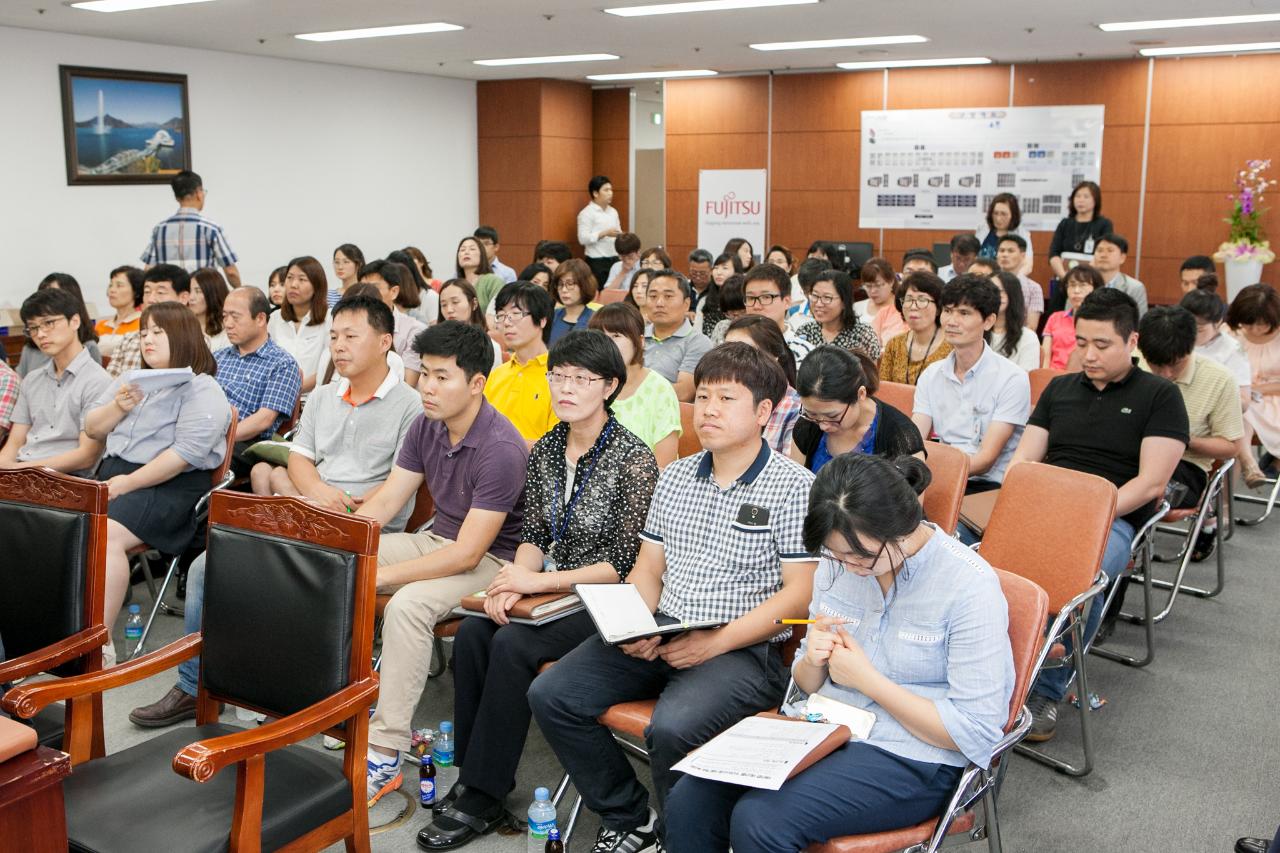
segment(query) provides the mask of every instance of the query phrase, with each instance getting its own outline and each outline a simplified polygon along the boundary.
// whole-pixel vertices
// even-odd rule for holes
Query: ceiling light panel
[[[1109,32],[1174,28],[1181,28],[1241,24],[1263,23],[1280,21],[1280,13],[1172,19],[1109,23],[1098,24],[1099,29]]]
[[[1146,48],[1139,51],[1141,55],[1148,57],[1251,52],[1280,50],[1280,42],[1269,42],[1171,47]]]
[[[917,67],[973,65],[983,65],[992,63],[991,58],[981,57],[959,57],[953,58],[919,59],[887,60],[848,62],[837,63],[838,68],[849,70]]]
[[[773,7],[816,4],[821,0],[691,0],[691,2],[682,2],[611,8],[603,9],[605,13],[625,17],[634,17],[658,15],[721,11]]]
[[[441,22],[399,25],[300,34],[294,35],[297,39],[320,42],[419,34],[445,32],[463,30],[462,26]]]
[[[701,69],[693,70],[667,71],[625,73],[588,75],[587,79],[595,81],[614,81],[631,80],[684,78],[716,76],[717,72],[713,70]]]
[[[85,0],[85,2],[76,2],[69,4],[74,8],[107,13],[138,10],[206,2],[211,2],[211,0]]]
[[[473,64],[484,66],[507,66],[564,63],[617,60],[621,57],[611,54],[598,53],[593,54],[559,55],[473,60]]]
[[[918,35],[900,35],[896,36],[862,37],[764,43],[749,44],[750,48],[760,51],[774,51],[854,47],[884,45],[922,43],[929,42],[928,38]]]

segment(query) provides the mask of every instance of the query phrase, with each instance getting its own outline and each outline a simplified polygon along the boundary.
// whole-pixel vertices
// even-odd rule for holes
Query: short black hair
[[[171,180],[171,188],[176,199],[181,200],[195,194],[203,185],[201,175],[189,170],[181,170]]]
[[[553,274],[551,269],[544,264],[540,263],[533,263],[524,267],[519,274],[519,280],[528,281],[532,281],[535,276],[541,273],[547,274],[548,278],[548,284],[550,283],[550,279]]]
[[[1094,245],[1105,242],[1113,245],[1119,249],[1122,253],[1127,255],[1129,251],[1129,244],[1126,238],[1114,233],[1107,233],[1098,238]]]
[[[825,272],[833,268],[829,260],[821,258],[806,258],[800,265],[797,271],[797,280],[806,294]]]
[[[344,243],[335,248],[333,254],[335,255],[341,252],[345,258],[354,263],[358,271],[366,262],[365,255],[359,247],[351,243]]]
[[[23,301],[19,311],[21,320],[25,323],[40,317],[64,316],[69,320],[74,316],[80,316],[82,303],[74,294],[64,289],[50,287],[38,290]]]
[[[1180,301],[1179,305],[1191,312],[1193,316],[1206,322],[1216,324],[1224,321],[1227,314],[1227,305],[1214,290],[1196,289],[1185,294]]]
[[[125,275],[129,282],[133,290],[134,296],[134,306],[142,305],[144,281],[144,271],[136,266],[128,265],[124,265],[112,269],[109,275],[109,279],[113,278],[121,274]]]
[[[588,187],[589,194],[593,196],[598,192],[607,184],[611,184],[611,180],[606,175],[595,175],[589,180]]]
[[[1145,313],[1140,322],[1138,346],[1149,365],[1160,367],[1168,366],[1190,355],[1194,351],[1197,329],[1194,315],[1185,308],[1178,306],[1155,306]]]
[[[167,281],[171,283],[176,293],[186,293],[190,291],[190,274],[183,268],[173,264],[157,264],[144,272],[143,283],[152,282]]]
[[[673,278],[677,283],[685,300],[692,301],[693,295],[693,289],[691,284],[687,278],[674,269],[667,268],[665,269],[651,271],[649,275],[649,287],[656,280],[660,278]]]
[[[265,315],[269,317],[273,307],[265,293],[256,286],[242,286],[229,292],[228,297],[233,293],[244,293],[247,297],[249,302],[248,306],[249,318],[252,319],[259,315]]]
[[[546,289],[532,282],[519,280],[502,286],[493,300],[495,315],[509,305],[513,305],[529,314],[535,325],[541,325],[544,343],[549,341],[551,330],[551,321],[554,311],[554,303]],[[490,357],[492,361],[492,351]]]
[[[970,267],[971,271],[974,264],[990,271],[993,275],[999,272],[998,266],[993,258],[979,256],[972,261]]]
[[[752,393],[753,405],[758,406],[762,400],[768,399],[775,409],[786,393],[787,380],[782,368],[774,358],[748,343],[732,342],[715,347],[702,357],[695,369],[694,380],[695,388],[707,383],[718,382],[733,382],[746,386]]]
[[[1025,238],[1018,234],[1010,232],[1000,237],[998,241],[997,246],[1006,242],[1011,242],[1018,246],[1020,251],[1025,252],[1027,248],[1027,242]]]
[[[551,258],[562,263],[572,258],[572,253],[567,244],[559,241],[540,241],[535,248],[533,261],[538,262],[543,258]]]
[[[903,302],[909,289],[913,289],[930,297],[937,308],[935,315],[935,325],[941,326],[941,297],[944,281],[934,273],[922,271],[917,271],[906,276],[895,290],[895,305],[900,313],[903,313]]]
[[[615,238],[615,252],[619,255],[629,254],[639,252],[642,247],[640,239],[634,232],[624,232]]]
[[[1233,331],[1238,330],[1240,326],[1261,323],[1266,323],[1271,331],[1280,326],[1280,294],[1270,285],[1263,283],[1257,283],[1243,287],[1229,305],[1226,322]]]
[[[832,245],[829,241],[815,240],[810,245],[807,254],[811,255],[816,252],[820,252],[829,258],[832,253]]]
[[[818,553],[831,533],[840,533],[854,554],[866,558],[878,557],[876,550],[869,550],[862,540],[862,535],[884,546],[894,545],[917,529],[924,517],[920,496],[931,480],[930,470],[923,460],[907,455],[892,459],[881,456],[856,453],[843,453],[834,458],[819,471],[811,488],[802,531],[803,546],[811,553]]]
[[[626,383],[627,369],[617,346],[604,332],[594,329],[571,331],[559,339],[549,352],[547,364],[548,371],[563,365],[578,367],[607,380],[617,380],[618,384],[605,401],[606,409],[612,404]]]
[[[1180,267],[1180,272],[1192,269],[1199,270],[1206,273],[1216,273],[1214,261],[1210,257],[1203,255],[1193,255],[1184,260]]]
[[[965,305],[977,310],[983,319],[998,314],[1001,300],[999,288],[987,276],[966,273],[957,276],[942,287],[938,303],[940,313],[943,307]]]
[[[483,330],[475,326],[455,320],[446,320],[429,327],[417,335],[413,342],[413,351],[420,356],[453,357],[469,382],[478,374],[488,377],[493,364],[494,357],[491,339]]]
[[[371,276],[377,276],[381,278],[389,285],[397,287],[403,287],[403,277],[410,273],[403,264],[383,259],[379,259],[362,265],[358,271],[358,278],[362,279]]]
[[[688,263],[706,263],[712,266],[714,259],[710,252],[706,249],[696,248],[690,252],[688,259]]]
[[[773,264],[758,264],[749,271],[745,273],[744,286],[754,281],[768,280],[776,286],[780,297],[786,298],[790,296],[791,288],[790,279],[785,271]]]
[[[932,272],[936,273],[938,269],[936,259],[932,251],[922,248],[916,248],[908,250],[904,253],[902,265],[903,269],[910,260],[921,260],[927,262]]]
[[[394,317],[391,310],[381,299],[371,296],[349,293],[341,298],[334,306],[331,311],[331,316],[336,317],[339,313],[365,311],[370,327],[380,334],[394,334]]]
[[[727,277],[720,287],[719,294],[719,308],[721,312],[738,311],[746,311],[744,295],[745,276],[739,272]]]
[[[1137,305],[1133,298],[1118,288],[1104,288],[1096,289],[1086,296],[1075,315],[1076,322],[1084,320],[1111,322],[1121,339],[1128,339],[1138,328],[1138,312]]]
[[[744,273],[745,269],[742,263],[740,255],[735,252],[733,253],[722,253],[715,258],[712,265],[714,267],[727,263],[731,264],[735,273]]]
[[[498,231],[494,227],[487,225],[480,225],[473,231],[473,236],[478,239],[486,239],[495,244],[500,244]]]
[[[981,245],[973,234],[957,234],[952,237],[949,244],[950,251],[963,255],[976,255],[980,252]]]

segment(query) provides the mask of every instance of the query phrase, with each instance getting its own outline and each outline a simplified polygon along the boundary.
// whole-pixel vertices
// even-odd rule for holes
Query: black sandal
[[[496,816],[489,821],[460,811],[451,805],[436,817],[447,817],[461,825],[457,830],[447,830],[437,827],[435,819],[417,834],[417,845],[424,850],[450,850],[463,846],[476,838],[490,833],[508,822],[508,817],[505,809],[500,808]]]

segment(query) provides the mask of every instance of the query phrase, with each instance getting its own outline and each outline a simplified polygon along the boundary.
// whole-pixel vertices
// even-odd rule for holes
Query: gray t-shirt
[[[17,453],[17,461],[24,462],[41,460],[76,449],[83,426],[84,416],[98,398],[112,383],[112,378],[91,356],[87,349],[83,349],[66,368],[60,378],[56,377],[52,359],[32,370],[21,383],[18,401],[13,412],[13,422],[30,426],[24,445]],[[73,473],[84,476],[91,471],[87,469]]]
[[[693,328],[692,324],[687,320],[671,335],[661,340],[655,338],[653,324],[646,325],[645,334],[644,365],[672,383],[677,382],[679,373],[693,374],[699,361],[712,347],[711,340]]]

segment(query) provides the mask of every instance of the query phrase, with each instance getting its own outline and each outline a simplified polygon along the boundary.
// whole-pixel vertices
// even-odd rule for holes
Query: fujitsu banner
[[[757,258],[765,252],[765,231],[767,170],[700,170],[698,210],[698,246],[711,252],[713,256],[719,254],[729,239],[744,238],[749,241]]]

